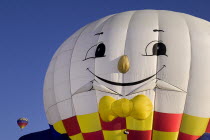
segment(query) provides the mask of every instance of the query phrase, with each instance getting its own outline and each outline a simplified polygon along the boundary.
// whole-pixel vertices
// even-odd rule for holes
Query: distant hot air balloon
[[[28,123],[28,119],[26,118],[19,118],[17,121],[18,126],[22,129],[26,127]]]
[[[79,30],[63,43],[52,58],[46,75],[44,87],[44,103],[46,115],[53,134],[66,134],[73,140],[182,140],[195,140],[208,130],[207,128],[210,116],[210,22],[186,14],[168,11],[156,10],[141,10],[139,11],[132,11],[111,15],[91,23]]]

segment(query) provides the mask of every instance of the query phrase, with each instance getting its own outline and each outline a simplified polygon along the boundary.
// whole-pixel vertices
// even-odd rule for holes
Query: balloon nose
[[[121,57],[118,62],[118,68],[119,72],[124,73],[128,72],[130,67],[130,65],[129,61],[128,56],[124,55],[122,56]]]

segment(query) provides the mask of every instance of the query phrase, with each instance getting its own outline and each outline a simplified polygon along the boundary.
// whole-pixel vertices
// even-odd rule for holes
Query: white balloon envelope
[[[140,10],[138,11],[130,11],[109,16],[96,21],[87,25],[76,32],[62,44],[56,52],[51,61],[45,78],[44,89],[44,103],[46,115],[51,128],[60,134],[67,133],[72,140],[162,140],[195,140],[201,136],[206,131],[210,116],[210,23],[206,21],[186,14],[168,11],[150,10]]]

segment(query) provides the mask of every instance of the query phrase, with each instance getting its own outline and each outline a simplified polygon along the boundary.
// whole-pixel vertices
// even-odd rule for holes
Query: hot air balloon
[[[83,27],[66,40],[58,49],[54,55],[51,61],[46,74],[44,85],[44,103],[46,115],[51,129],[54,135],[67,134],[73,140],[182,140],[195,140],[206,132],[210,116],[210,22],[186,14],[168,11],[154,10],[141,10],[139,11],[130,11],[105,17]]]
[[[28,124],[28,119],[26,118],[19,118],[17,121],[17,123],[21,130],[27,126]]]

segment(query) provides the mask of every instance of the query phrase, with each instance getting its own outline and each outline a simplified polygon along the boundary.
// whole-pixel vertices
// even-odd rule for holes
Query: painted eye
[[[152,52],[153,50],[153,55],[158,55],[156,56],[161,55],[166,55],[166,48],[165,44],[161,43],[155,43],[153,46]]]
[[[104,57],[105,52],[106,48],[104,44],[102,43],[100,43],[97,47],[95,53],[95,57]]]
[[[141,54],[144,56],[158,56],[160,55],[169,56],[165,53],[167,52],[166,45],[160,40],[153,40],[155,41],[151,41],[146,47],[145,50],[145,54]]]
[[[87,60],[88,59],[92,59],[96,58],[105,57],[105,54],[106,48],[104,43],[101,42],[97,44],[92,46],[92,48],[91,46],[89,50],[88,48],[87,54],[86,52],[85,59],[83,61]]]

